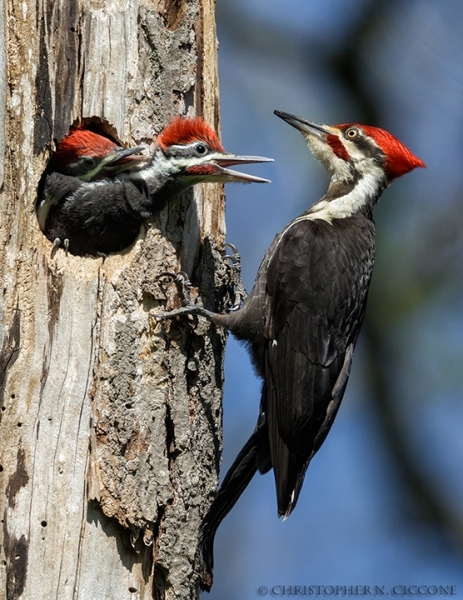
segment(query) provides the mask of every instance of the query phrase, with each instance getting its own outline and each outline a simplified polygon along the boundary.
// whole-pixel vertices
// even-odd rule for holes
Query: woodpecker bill
[[[247,344],[256,372],[263,379],[260,411],[256,428],[229,470],[202,525],[203,589],[209,589],[212,583],[213,545],[216,530],[257,471],[264,473],[273,468],[275,478],[278,515],[287,518],[295,508],[308,465],[324,441],[334,421],[347,385],[354,349],[364,315],[374,258],[374,227],[372,209],[384,189],[395,179],[424,164],[390,133],[374,127],[352,124],[325,126],[276,110],[277,115],[303,134],[311,151],[324,165],[331,177],[327,193],[301,215],[289,223],[275,238],[261,263],[253,289],[239,310],[225,315],[218,315],[197,307],[183,307],[174,313],[195,312],[226,328]],[[173,314],[164,312],[163,319]]]
[[[87,146],[82,141],[82,134],[64,137],[52,159],[37,212],[41,229],[54,244],[64,243],[71,253],[79,255],[97,255],[120,251],[131,244],[138,235],[142,222],[162,210],[169,200],[197,183],[206,182],[268,183],[268,180],[230,169],[234,165],[267,162],[273,160],[264,157],[242,156],[226,153],[214,130],[200,118],[175,117],[161,132],[157,138],[153,154],[148,159],[135,155],[141,151],[140,147],[125,150],[108,147],[100,143],[94,148],[90,158],[96,163],[91,165]]]

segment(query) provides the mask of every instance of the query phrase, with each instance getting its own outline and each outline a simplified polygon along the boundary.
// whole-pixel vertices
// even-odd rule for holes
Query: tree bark
[[[200,186],[170,203],[166,209],[143,228],[137,241],[126,251],[104,258],[66,256],[61,250],[51,259],[51,245],[38,228],[35,210],[39,180],[54,147],[52,141],[61,138],[77,118],[100,117],[106,130],[127,144],[149,143],[171,117],[178,113],[202,115],[214,128],[219,126],[214,0],[0,0],[0,141],[5,151],[0,157],[1,212],[0,239],[2,293],[0,297],[0,511],[0,597],[8,599],[186,599],[198,597],[197,542],[199,524],[215,492],[221,449],[221,409],[224,333],[196,317],[160,324],[150,319],[150,310],[177,306],[176,287],[157,278],[162,271],[187,271],[207,307],[216,309],[226,287],[227,274],[220,253],[224,238],[223,195],[219,186]]]

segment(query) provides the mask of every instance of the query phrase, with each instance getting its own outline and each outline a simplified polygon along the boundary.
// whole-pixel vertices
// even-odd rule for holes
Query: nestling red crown
[[[164,150],[173,145],[186,145],[196,141],[201,141],[208,145],[210,149],[223,153],[225,152],[213,128],[209,125],[200,117],[191,118],[187,117],[175,116],[161,132],[156,140],[157,145]]]
[[[53,156],[51,163],[53,170],[60,172],[67,166],[76,162],[83,156],[96,157],[103,158],[120,147],[107,138],[84,128],[80,125],[71,129],[71,132],[61,139]]]

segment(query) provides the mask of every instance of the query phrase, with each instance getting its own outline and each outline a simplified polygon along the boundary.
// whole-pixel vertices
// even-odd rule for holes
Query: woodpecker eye
[[[92,158],[88,157],[83,160],[83,164],[87,167],[93,167],[95,164],[95,160]]]
[[[359,136],[359,132],[357,129],[353,128],[350,129],[349,129],[345,132],[345,136],[350,139],[354,139]]]
[[[196,148],[196,152],[201,155],[205,154],[207,150],[207,147],[203,144],[197,144],[195,150]]]

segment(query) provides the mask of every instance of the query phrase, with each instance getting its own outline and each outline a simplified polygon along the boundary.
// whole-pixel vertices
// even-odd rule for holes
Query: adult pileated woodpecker
[[[52,167],[55,163],[61,168],[46,177],[43,195],[44,200],[49,206],[45,219],[41,218],[42,229],[47,237],[56,244],[66,240],[70,252],[76,255],[109,253],[119,251],[131,244],[137,236],[142,222],[161,210],[169,200],[191,186],[201,182],[267,182],[268,180],[231,170],[226,167],[238,164],[265,162],[272,160],[263,157],[241,156],[226,153],[213,129],[200,118],[189,118],[175,117],[162,131],[156,140],[154,152],[145,165],[118,173],[116,177],[108,178],[114,168],[121,164],[120,160],[105,162],[107,157],[105,148],[100,156],[100,168],[96,173],[85,171],[85,159],[83,174],[73,173],[74,177],[64,174],[63,165],[68,168],[76,163],[76,156],[81,157],[81,149],[74,144],[76,137],[67,140],[65,147],[61,145],[57,148],[58,159],[52,158]],[[123,160],[127,161],[130,156],[140,148],[127,150]],[[92,181],[82,181],[86,178]]]
[[[213,542],[217,528],[257,471],[264,473],[273,468],[276,484],[278,515],[287,518],[295,507],[309,463],[326,438],[339,408],[348,380],[354,348],[363,318],[374,259],[374,227],[372,209],[384,189],[396,178],[424,164],[390,133],[374,127],[346,123],[332,127],[317,124],[283,112],[275,111],[277,115],[302,133],[314,155],[320,160],[331,175],[328,191],[322,198],[289,224],[277,235],[263,259],[252,291],[238,311],[225,315],[218,315],[191,305],[162,315],[162,319],[183,312],[195,312],[228,329],[248,346],[255,369],[263,381],[260,412],[256,428],[229,470],[215,499],[202,524],[203,587],[208,590],[212,584]]]

